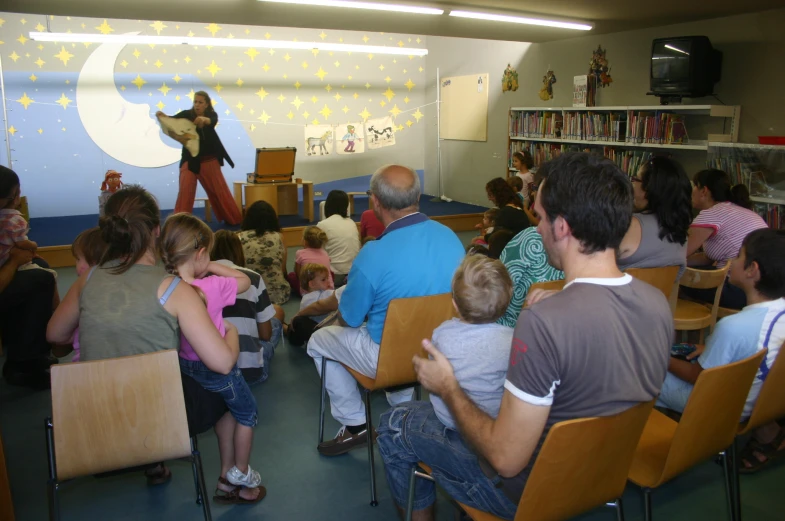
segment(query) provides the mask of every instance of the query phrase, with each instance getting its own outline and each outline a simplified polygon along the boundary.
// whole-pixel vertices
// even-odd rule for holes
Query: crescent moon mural
[[[78,112],[83,125],[89,136],[101,150],[115,159],[132,166],[151,168],[169,165],[179,161],[182,149],[170,146],[162,141],[159,127],[152,114],[149,104],[134,104],[124,99],[117,90],[114,80],[114,65],[125,44],[105,44],[98,46],[86,60],[78,77],[76,96]]]

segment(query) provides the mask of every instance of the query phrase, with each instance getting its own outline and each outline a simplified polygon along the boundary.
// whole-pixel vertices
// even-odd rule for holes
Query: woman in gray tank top
[[[166,273],[158,260],[156,243],[160,228],[160,211],[154,197],[140,186],[130,186],[110,196],[99,224],[108,248],[98,266],[84,274],[73,284],[48,324],[47,339],[53,343],[69,343],[75,329],[79,327],[82,361],[121,357],[178,348],[180,330],[188,340],[204,364],[216,373],[227,374],[233,369],[239,354],[239,341],[236,328],[228,324],[226,338],[221,337],[208,314],[205,305],[191,286]],[[231,441],[236,423],[218,394],[207,391],[182,376],[190,431],[193,435],[214,426],[219,440],[226,438]],[[152,484],[167,481],[172,473],[162,464],[147,473]],[[239,494],[243,500],[254,500],[263,495],[263,486],[255,489],[244,489]],[[222,478],[235,463],[221,454]]]
[[[631,178],[634,195],[635,212],[630,227],[620,246],[617,259],[618,266],[622,271],[631,268],[648,268],[674,266],[680,266],[677,281],[686,267],[686,251],[687,235],[692,218],[691,194],[692,190],[689,178],[677,162],[666,157],[655,157],[640,167],[636,175]]]

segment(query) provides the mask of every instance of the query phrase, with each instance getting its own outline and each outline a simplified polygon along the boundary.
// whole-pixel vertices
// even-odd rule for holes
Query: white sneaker
[[[259,473],[251,468],[249,464],[248,471],[245,475],[235,466],[230,469],[227,473],[226,479],[233,485],[238,486],[243,486],[247,488],[253,488],[258,487],[261,483],[261,478]]]

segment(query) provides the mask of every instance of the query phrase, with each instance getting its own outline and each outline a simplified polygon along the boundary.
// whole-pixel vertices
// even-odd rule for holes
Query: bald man
[[[397,165],[388,165],[377,170],[371,178],[370,189],[374,212],[385,227],[382,235],[362,248],[354,261],[338,308],[342,323],[349,327],[333,326],[317,330],[308,342],[307,350],[320,372],[323,357],[328,358],[326,386],[330,399],[332,415],[342,426],[335,438],[319,444],[318,451],[325,456],[337,456],[366,445],[368,441],[368,425],[363,402],[355,380],[340,362],[371,378],[375,377],[382,331],[389,303],[392,299],[430,295],[450,292],[452,276],[464,256],[463,244],[450,229],[419,212],[420,184],[419,176],[412,169]],[[387,394],[389,404],[394,405],[412,400],[412,388]]]

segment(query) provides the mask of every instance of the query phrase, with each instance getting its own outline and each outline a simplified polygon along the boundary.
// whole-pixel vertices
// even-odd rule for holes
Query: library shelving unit
[[[767,221],[771,228],[785,229],[785,145],[766,145],[735,143],[709,143],[707,163],[709,167],[721,169],[729,174],[733,183],[746,185],[749,189],[755,210]]]
[[[508,168],[506,175],[514,174],[515,170],[512,166],[512,153],[525,149],[531,153],[536,165],[553,158],[555,154],[568,151],[587,151],[602,154],[615,162],[627,173],[633,174],[640,165],[654,155],[680,150],[708,152],[710,142],[735,143],[738,137],[740,106],[714,105],[659,105],[653,106],[565,107],[512,107],[509,112]]]

